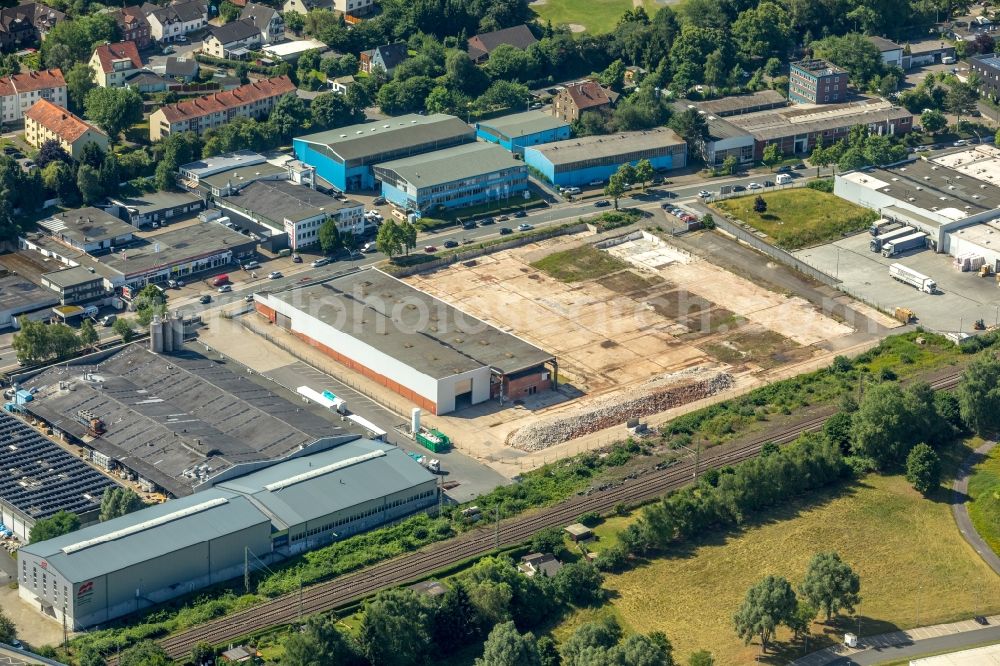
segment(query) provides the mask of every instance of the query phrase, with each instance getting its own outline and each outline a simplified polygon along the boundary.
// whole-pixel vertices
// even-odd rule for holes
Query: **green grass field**
[[[995,447],[985,461],[976,466],[969,483],[969,495],[973,498],[968,507],[971,519],[977,531],[994,551],[1000,555],[1000,447]]]
[[[583,26],[585,31],[593,34],[610,32],[614,29],[620,17],[633,6],[632,0],[543,0],[530,5],[531,9],[537,14],[541,22],[551,21],[553,25]],[[658,6],[655,0],[643,0],[643,5],[650,16],[655,12]]]
[[[799,188],[761,194],[768,205],[766,212],[759,214],[753,210],[756,194],[715,202],[714,206],[736,219],[747,223],[768,235],[771,242],[786,249],[796,249],[836,239],[843,234],[864,229],[877,217],[876,213],[846,201],[832,194],[806,188]]]
[[[605,608],[577,612],[553,630],[558,640],[567,637],[577,625],[604,614],[614,614],[628,631],[665,631],[682,662],[696,649],[710,649],[719,665],[752,663],[758,650],[756,643],[745,647],[732,631],[731,617],[748,587],[766,574],[786,575],[795,586],[801,579],[810,558],[817,552],[835,550],[860,574],[862,582],[862,633],[867,634],[966,618],[973,612],[994,613],[1000,611],[1000,580],[962,539],[954,524],[944,491],[936,499],[924,499],[901,478],[872,475],[855,484],[815,495],[812,500],[774,512],[764,520],[739,533],[713,538],[678,556],[656,559],[630,572],[608,576],[606,584],[614,598]],[[856,628],[856,619],[846,619],[837,628],[814,623],[809,649],[830,641],[849,626]],[[597,550],[612,542],[615,534],[629,519],[613,518],[599,528]],[[798,643],[768,657],[765,663],[785,663],[802,651]],[[783,629],[776,638],[788,642],[790,635]]]
[[[598,278],[623,269],[628,266],[625,262],[589,245],[583,245],[572,249],[551,254],[531,264],[534,267],[563,282],[576,282]]]

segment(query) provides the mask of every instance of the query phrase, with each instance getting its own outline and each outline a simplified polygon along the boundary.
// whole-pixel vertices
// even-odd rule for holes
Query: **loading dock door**
[[[456,409],[467,406],[472,405],[472,378],[468,378],[460,381],[455,384],[455,405]]]

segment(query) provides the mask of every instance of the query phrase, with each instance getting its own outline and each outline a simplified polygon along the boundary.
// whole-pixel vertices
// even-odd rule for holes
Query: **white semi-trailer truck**
[[[935,293],[937,288],[934,280],[915,271],[899,263],[892,263],[889,268],[890,276],[899,281],[912,286],[925,293],[931,294]]]

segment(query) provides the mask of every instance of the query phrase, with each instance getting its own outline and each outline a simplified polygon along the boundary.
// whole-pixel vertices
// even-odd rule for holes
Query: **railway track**
[[[578,495],[541,512],[500,522],[496,527],[482,527],[449,540],[289,594],[166,637],[158,642],[172,658],[181,658],[199,643],[221,644],[262,630],[291,623],[311,614],[334,609],[368,596],[380,590],[416,580],[447,566],[501,547],[522,543],[543,528],[563,525],[588,511],[608,512],[618,503],[633,503],[650,499],[691,483],[695,475],[694,463],[684,462],[628,480],[617,486],[587,495]],[[716,453],[700,461],[698,471],[734,464],[756,455],[766,443],[786,444],[802,434],[820,429],[829,416],[817,416],[783,430]],[[961,372],[956,371],[929,383],[936,391],[956,386]]]

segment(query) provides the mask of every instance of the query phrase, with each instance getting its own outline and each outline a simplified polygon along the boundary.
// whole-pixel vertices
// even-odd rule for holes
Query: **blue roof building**
[[[528,111],[478,122],[476,126],[476,134],[480,140],[498,144],[510,152],[523,155],[525,147],[569,139],[571,135],[569,123],[550,114],[539,111]]]
[[[343,192],[375,189],[376,184],[372,168],[376,164],[475,141],[475,130],[456,117],[443,114],[422,115],[410,114],[381,121],[344,127],[293,139],[293,150],[298,159],[316,169],[318,175]]]
[[[528,170],[524,163],[514,158],[512,154],[496,145],[477,142],[379,164],[374,168],[375,176],[382,184],[382,194],[387,200],[400,207],[427,215],[438,209],[460,208],[513,197],[522,197],[528,186]]]
[[[622,164],[634,164],[647,158],[656,170],[669,170],[683,168],[686,164],[687,146],[685,141],[672,130],[663,127],[650,130],[606,135],[588,136],[525,148],[524,161],[530,167],[535,169],[554,185],[564,187],[577,186],[606,181]]]

